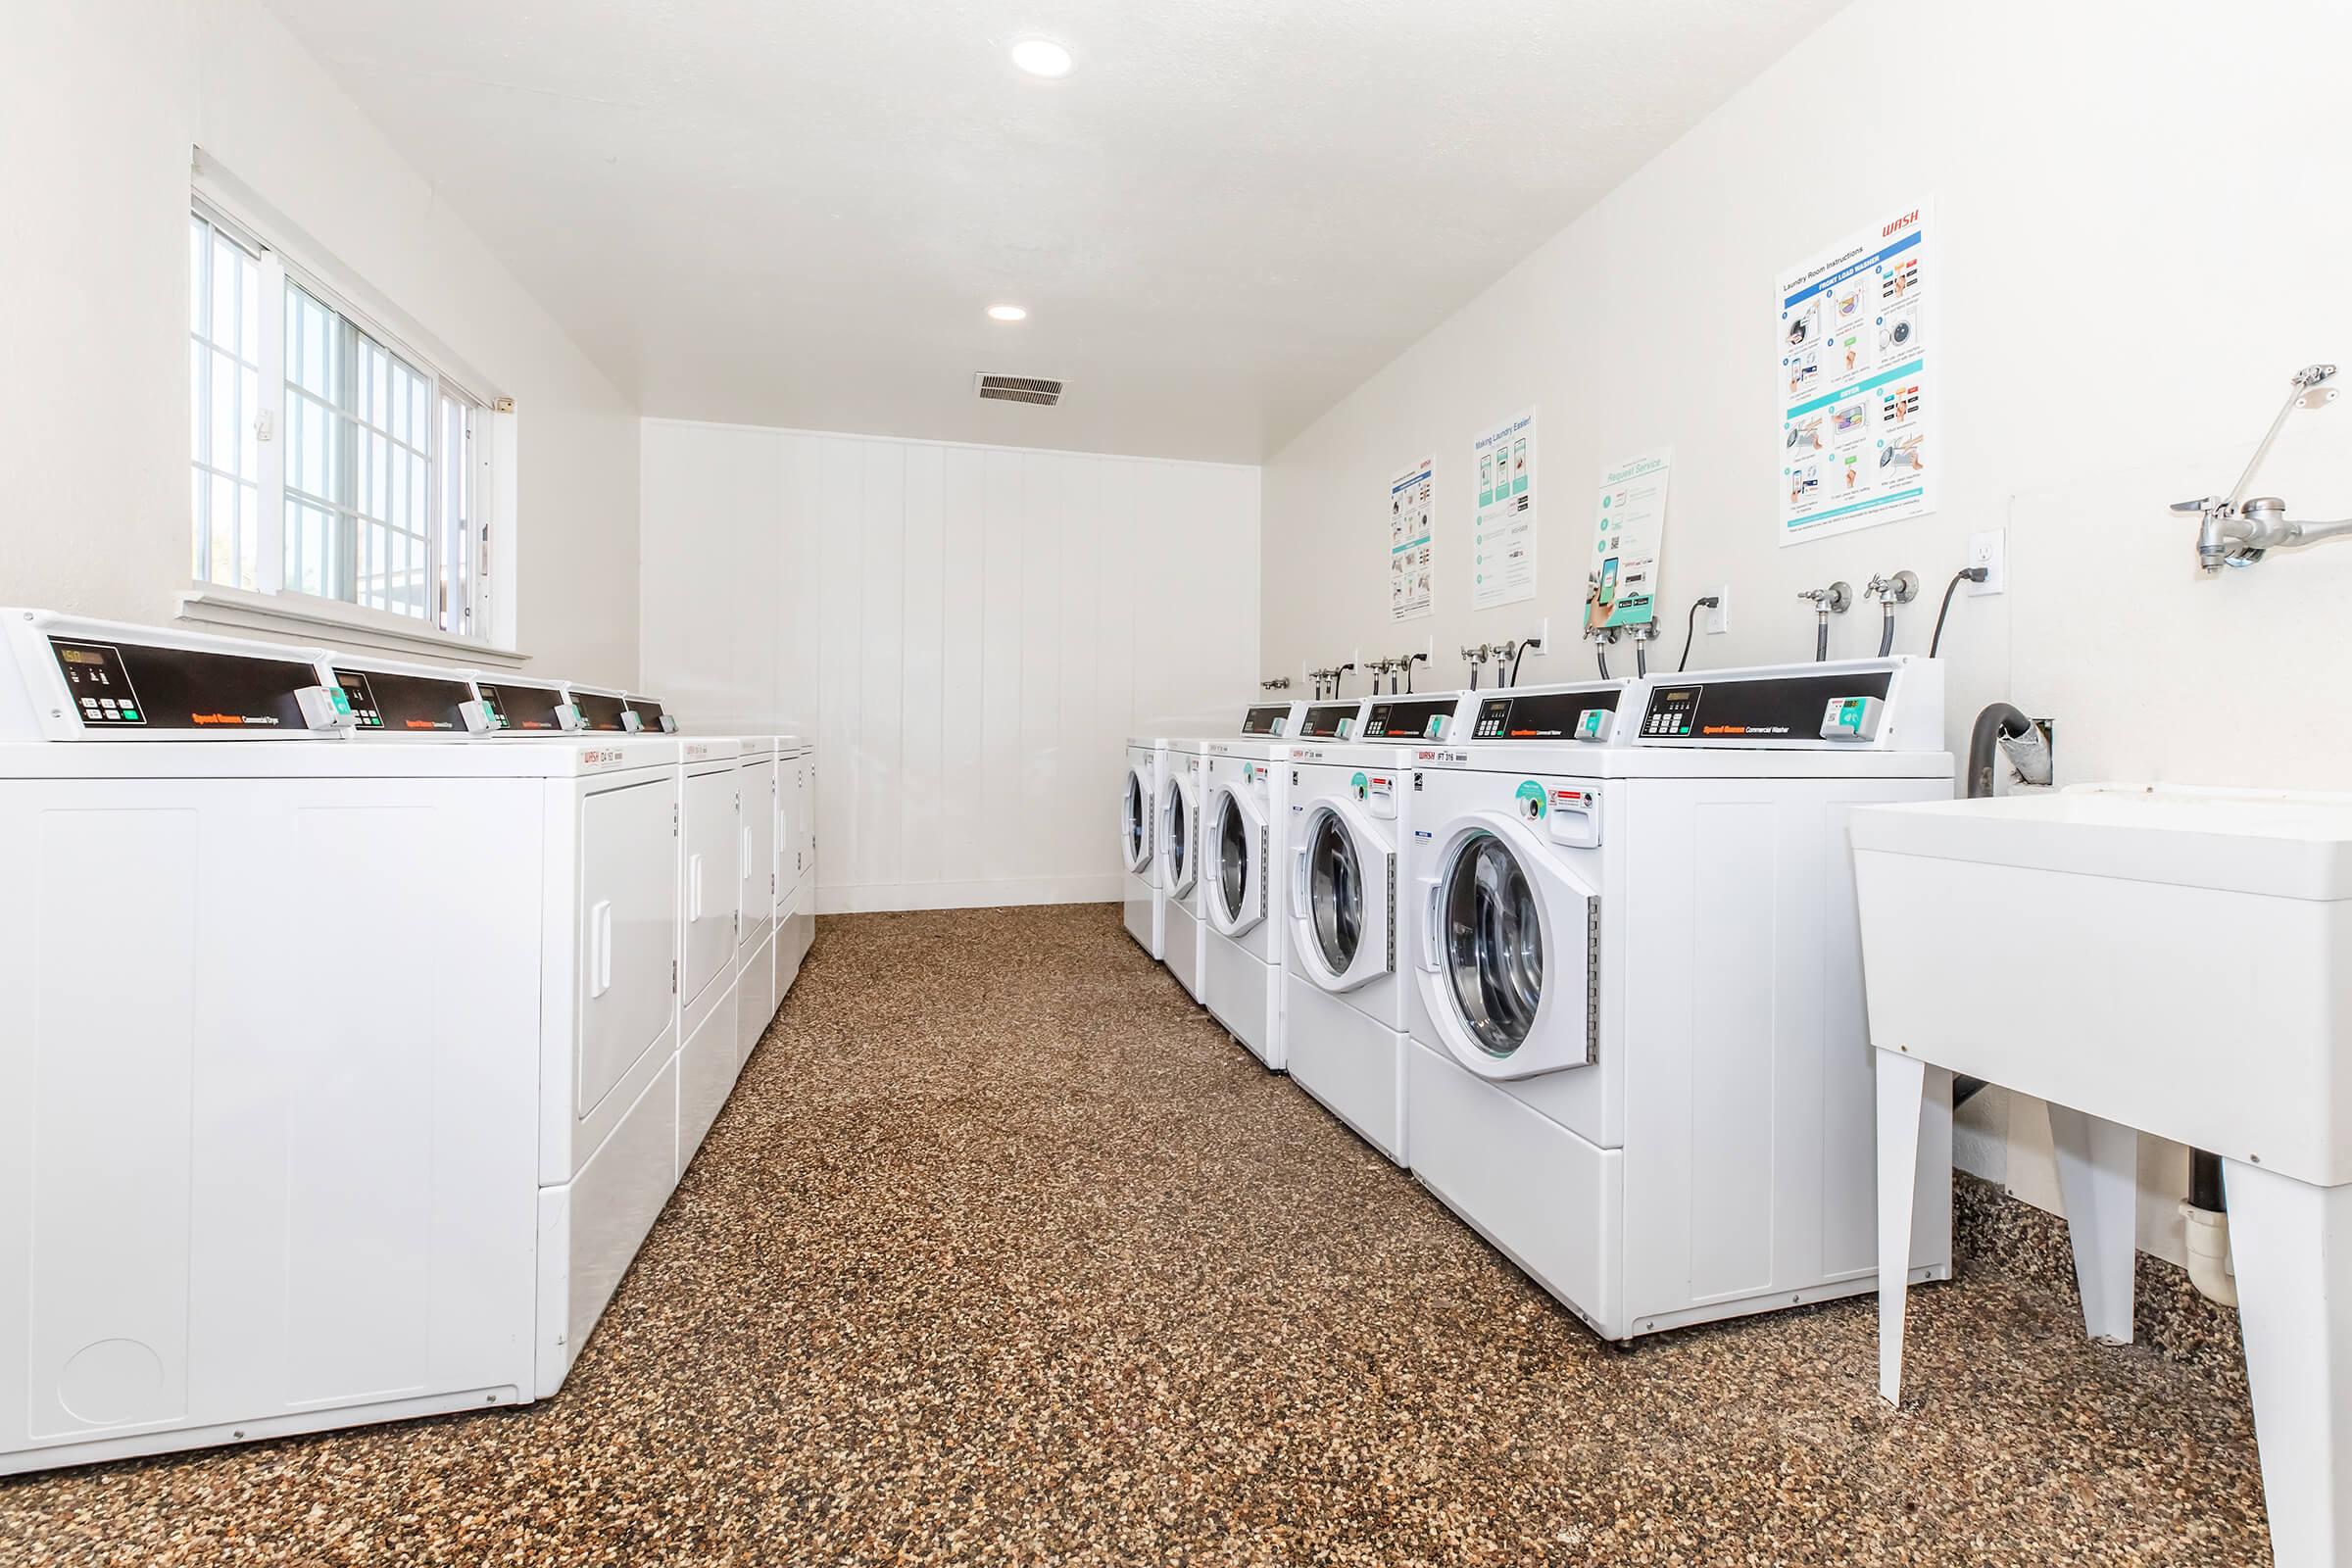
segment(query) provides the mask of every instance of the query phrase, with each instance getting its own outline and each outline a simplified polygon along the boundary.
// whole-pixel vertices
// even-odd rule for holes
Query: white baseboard
[[[948,882],[907,882],[887,884],[824,885],[818,890],[817,910],[824,914],[1116,901],[1120,897],[1121,875],[1114,874]]]

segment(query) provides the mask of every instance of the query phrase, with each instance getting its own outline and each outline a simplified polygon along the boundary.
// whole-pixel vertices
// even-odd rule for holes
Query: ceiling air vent
[[[1056,406],[1060,400],[1066,383],[1058,379],[1004,375],[981,372],[974,377],[978,398],[1050,407]]]

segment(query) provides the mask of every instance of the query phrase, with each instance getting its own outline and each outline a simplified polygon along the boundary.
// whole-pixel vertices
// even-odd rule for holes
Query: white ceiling
[[[1255,463],[1650,158],[1844,2],[1839,0],[1492,0],[1479,7],[1419,0],[270,0],[280,17],[647,415]],[[1067,377],[1071,391],[1057,411],[977,402],[977,370]],[[1008,43],[1038,33],[1066,41],[1080,62],[1068,79],[1043,83],[1010,68]],[[1031,319],[1004,327],[982,314],[998,300],[1027,305]]]

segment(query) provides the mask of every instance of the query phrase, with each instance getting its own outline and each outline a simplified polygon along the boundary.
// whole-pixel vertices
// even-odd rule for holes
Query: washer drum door
[[[1499,811],[1478,811],[1455,819],[1435,837],[1434,875],[1420,880],[1419,986],[1433,1028],[1451,1055],[1467,1069],[1487,1079],[1513,1080],[1592,1064],[1597,1048],[1597,947],[1600,902],[1597,894],[1522,822]]]
[[[1183,774],[1171,775],[1162,790],[1158,828],[1162,877],[1173,898],[1190,897],[1198,878],[1199,857],[1198,835],[1199,815],[1191,779]]]
[[[1265,813],[1244,787],[1221,781],[1211,790],[1204,815],[1209,825],[1207,845],[1212,874],[1202,902],[1214,928],[1227,936],[1240,937],[1259,925],[1266,916],[1268,876],[1265,861],[1270,837]]]
[[[1395,854],[1360,806],[1350,800],[1324,796],[1299,813],[1299,840],[1292,849],[1291,916],[1300,966],[1313,982],[1329,992],[1347,992],[1394,971]]]
[[[1154,810],[1153,795],[1155,787],[1150,763],[1140,763],[1130,758],[1123,806],[1122,846],[1127,869],[1139,875],[1147,873],[1153,852],[1152,826]]]

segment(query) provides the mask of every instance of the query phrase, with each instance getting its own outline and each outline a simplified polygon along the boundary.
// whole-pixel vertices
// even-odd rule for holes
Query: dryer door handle
[[[1302,846],[1293,852],[1292,912],[1295,917],[1304,918],[1310,914],[1308,895],[1308,849]]]
[[[688,917],[690,924],[703,918],[704,857],[698,852],[690,856],[688,871]]]
[[[611,990],[612,982],[612,906],[610,900],[598,902],[592,908],[590,926],[590,965],[591,999],[600,998]]]
[[[1440,904],[1442,888],[1440,878],[1422,878],[1423,895],[1422,909],[1424,919],[1422,949],[1422,968],[1434,972],[1440,970],[1443,963],[1440,939]]]

